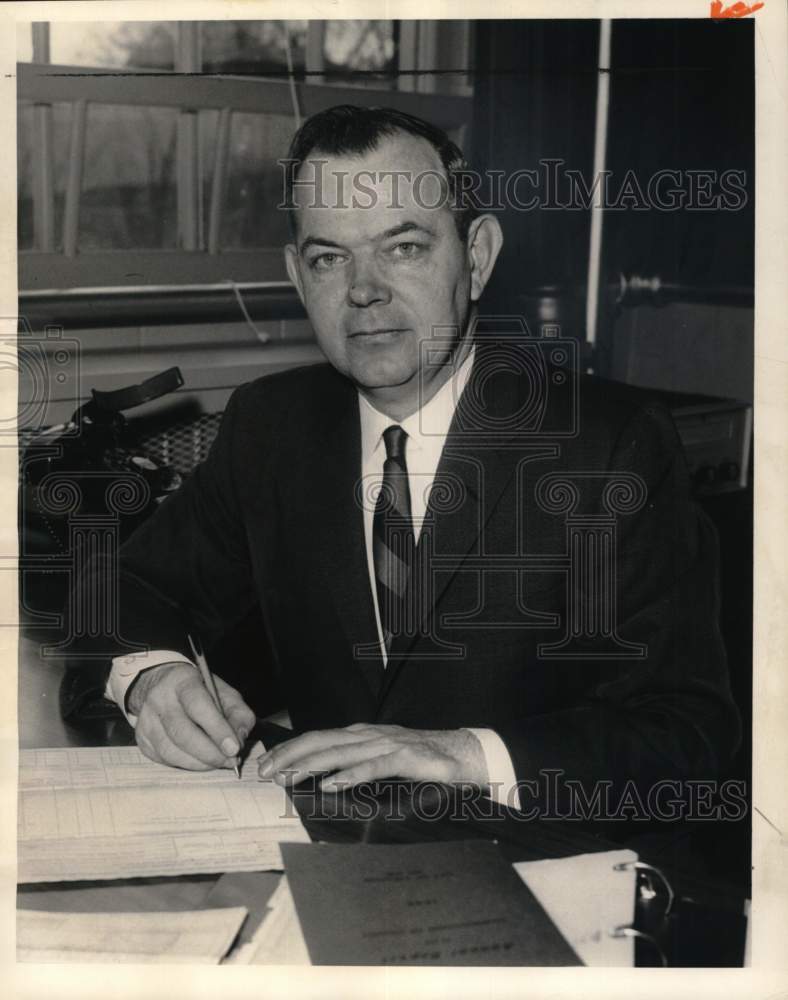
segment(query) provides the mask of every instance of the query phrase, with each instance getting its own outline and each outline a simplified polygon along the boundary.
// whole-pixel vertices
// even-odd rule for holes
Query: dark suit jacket
[[[425,604],[418,634],[396,640],[379,697],[366,679],[377,639],[357,487],[360,470],[360,427],[356,389],[326,364],[260,378],[234,392],[208,460],[120,550],[120,627],[124,639],[187,653],[186,630],[196,627],[207,646],[259,602],[294,726],[300,731],[372,720],[422,728],[491,727],[503,737],[521,779],[553,767],[582,782],[711,778],[736,746],[738,728],[717,621],[716,544],[713,530],[689,499],[686,467],[670,416],[629,388],[545,369],[515,375],[480,344],[473,372],[447,439],[417,557]]]

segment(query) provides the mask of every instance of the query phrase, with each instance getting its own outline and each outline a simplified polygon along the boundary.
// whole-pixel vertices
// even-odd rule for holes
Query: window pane
[[[219,111],[202,109],[198,113],[199,159],[199,175],[201,179],[202,200],[201,205],[202,216],[201,225],[201,245],[205,246],[207,239],[207,228],[210,215],[211,193],[215,162],[217,134],[219,115]]]
[[[174,66],[175,42],[175,22],[52,22],[50,26],[50,55],[52,63],[82,66],[105,67],[134,67],[144,69],[159,69],[172,70]]]
[[[395,24],[392,20],[330,20],[325,23],[324,46],[325,69],[332,79],[350,75],[346,71],[370,74],[369,80],[378,87],[387,75],[390,79],[396,70]],[[354,82],[367,82],[367,76],[353,77]]]
[[[54,160],[53,169],[55,204],[55,241],[56,249],[62,250],[63,246],[62,230],[65,202],[65,195],[70,155],[72,108],[71,104],[59,102],[52,105],[52,120]]]
[[[18,244],[20,249],[35,249],[33,197],[33,165],[38,154],[38,143],[35,111],[31,102],[21,100],[18,104],[17,135],[18,217]],[[59,102],[51,106],[51,123],[53,158],[53,173],[55,248],[62,249],[62,228],[70,146],[70,136],[72,108],[70,104]]]
[[[289,33],[294,68],[303,70],[305,63],[305,53],[307,21],[216,21],[201,23],[202,57],[203,67],[206,71],[245,74],[281,73],[287,69],[287,38]]]
[[[32,249],[34,244],[33,227],[32,179],[33,149],[33,111],[32,102],[19,102],[17,118],[17,162],[18,196],[17,220],[18,232],[18,246],[20,250]]]
[[[83,187],[81,202],[79,242],[80,249],[117,248],[171,248],[177,245],[176,188],[176,125],[178,112],[174,109],[92,105],[88,109]]]
[[[283,174],[277,160],[284,157],[295,129],[293,121],[289,116],[236,113],[232,118],[230,133],[230,152],[228,166],[228,181],[224,206],[221,245],[226,248],[247,248],[282,245],[287,240],[287,223],[286,212],[276,208],[283,200]]]

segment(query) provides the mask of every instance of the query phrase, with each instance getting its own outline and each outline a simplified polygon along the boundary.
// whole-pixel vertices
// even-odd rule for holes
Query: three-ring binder
[[[668,879],[659,868],[639,860],[615,863],[612,867],[614,871],[636,871],[644,876],[644,883],[637,886],[640,899],[650,901],[657,898],[659,894],[651,881],[652,877],[658,879],[666,894],[667,900],[662,917],[663,921],[671,914],[675,900],[675,893]],[[618,938],[627,937],[643,940],[649,943],[656,951],[663,967],[668,967],[668,959],[661,945],[653,935],[632,925],[620,925],[609,930],[610,936]]]

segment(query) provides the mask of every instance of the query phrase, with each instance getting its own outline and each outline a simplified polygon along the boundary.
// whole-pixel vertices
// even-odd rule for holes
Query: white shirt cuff
[[[482,747],[487,767],[490,797],[499,804],[519,810],[520,801],[516,778],[511,757],[501,737],[492,729],[464,727],[478,739]]]
[[[192,665],[192,661],[179,652],[166,650],[151,650],[144,653],[137,653],[113,658],[104,694],[106,698],[118,705],[132,726],[136,725],[137,717],[126,711],[126,693],[138,674],[147,669],[166,663],[182,662]]]

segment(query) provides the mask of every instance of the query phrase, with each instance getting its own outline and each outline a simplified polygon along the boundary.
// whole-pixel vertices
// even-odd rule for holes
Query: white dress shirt
[[[429,496],[456,407],[469,378],[475,354],[475,347],[451,377],[422,408],[398,423],[408,434],[405,448],[414,535],[418,543],[427,508]],[[382,478],[386,454],[383,432],[395,422],[377,409],[359,392],[361,430],[362,472],[365,497],[376,498]],[[505,802],[516,781],[511,759],[503,741],[493,730],[467,727],[480,741],[485,757],[491,790],[500,801]],[[383,661],[388,661],[380,620],[373,552],[374,502],[367,502],[363,510],[366,553],[378,635]]]
[[[458,369],[426,404],[399,424],[408,434],[405,448],[414,535],[417,542],[423,525],[430,492],[456,407],[469,378],[475,353],[473,348]],[[396,421],[374,408],[360,392],[359,405],[361,428],[362,474],[364,481],[363,496],[376,497],[383,475],[383,466],[386,456],[383,432]],[[133,726],[137,718],[125,710],[125,697],[129,686],[141,671],[166,662],[192,662],[177,651],[153,650],[144,653],[115,657],[104,694],[120,706]],[[516,781],[511,758],[502,740],[493,730],[467,727],[480,742],[485,756],[491,793],[504,803]],[[380,621],[373,553],[374,502],[364,504],[363,516],[368,570],[378,634],[384,665],[387,657]]]

